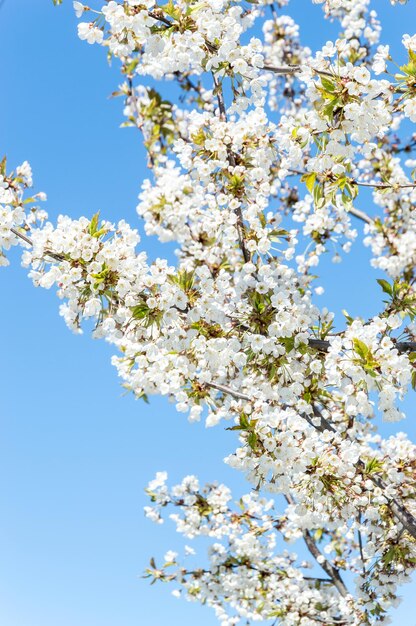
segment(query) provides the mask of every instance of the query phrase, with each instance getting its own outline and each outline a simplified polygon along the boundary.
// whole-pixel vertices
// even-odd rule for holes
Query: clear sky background
[[[169,525],[157,526],[144,518],[142,508],[147,502],[142,489],[158,470],[167,470],[174,481],[194,472],[204,481],[221,480],[239,490],[243,483],[221,460],[235,448],[235,435],[218,428],[206,429],[203,424],[191,425],[161,398],[152,398],[150,406],[124,396],[110,361],[111,348],[87,336],[72,336],[57,313],[58,302],[53,292],[33,288],[14,253],[12,266],[0,270],[0,344],[1,348],[0,449],[0,625],[9,626],[164,626],[168,624],[216,626],[214,614],[208,609],[173,598],[168,587],[148,585],[140,576],[151,555],[162,556],[167,549],[179,546],[179,538]],[[59,213],[90,216],[98,210],[108,219],[124,218],[140,227],[135,208],[146,161],[137,131],[119,128],[122,119],[122,100],[107,98],[121,81],[116,67],[108,69],[104,49],[78,41],[72,3],[65,0],[63,7],[53,8],[51,0],[5,0],[0,11],[0,75],[3,88],[0,104],[0,154],[7,153],[11,167],[27,159],[33,166],[36,190],[48,192],[47,209],[54,220]],[[324,267],[322,284],[327,288],[319,303],[338,312],[345,307],[351,315],[367,315],[379,310],[382,297],[374,279],[381,275],[368,270],[368,251],[358,242],[342,265]],[[292,0],[289,12],[302,24],[303,42],[315,48],[332,36],[332,28],[321,19],[321,8],[306,0]],[[388,0],[377,0],[377,9],[385,20],[384,41],[403,54],[399,42],[404,31],[413,34],[416,14],[414,0],[405,7],[391,9]],[[393,615],[394,626],[416,626],[414,607],[415,585],[404,588],[404,603]],[[408,422],[381,427],[384,435],[404,429],[416,436],[414,398],[408,404]],[[153,239],[142,242],[151,257],[164,256],[172,252]]]

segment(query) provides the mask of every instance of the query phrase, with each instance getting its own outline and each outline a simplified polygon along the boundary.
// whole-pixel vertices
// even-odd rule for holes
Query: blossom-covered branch
[[[225,462],[246,476],[250,492],[234,503],[225,485],[201,487],[193,475],[169,490],[166,475],[160,472],[147,490],[153,505],[145,510],[152,520],[161,523],[166,506],[180,512],[170,515],[179,530],[189,538],[213,537],[206,564],[185,567],[171,551],[159,568],[153,558],[146,576],[176,584],[178,593],[212,606],[223,626],[271,619],[285,626],[387,623],[389,608],[397,603],[397,586],[408,581],[416,562],[416,448],[402,432],[385,439],[376,432],[375,417],[397,422],[404,417],[401,401],[416,383],[416,200],[415,163],[397,142],[403,120],[416,122],[416,36],[404,35],[400,72],[390,73],[390,47],[380,44],[381,26],[368,0],[328,0],[320,2],[328,19],[339,20],[342,34],[315,52],[302,45],[298,25],[280,10],[288,3],[280,0],[267,20],[268,3],[244,5],[237,0],[173,1],[160,5],[153,0],[101,1],[91,7],[74,2],[77,15],[86,19],[78,27],[79,38],[102,46],[120,62],[124,82],[115,93],[124,99],[125,125],[140,129],[148,154],[152,178],[143,182],[138,208],[148,234],[178,244],[176,265],[159,258],[149,263],[136,230],[121,219],[115,225],[97,215],[74,219],[63,215],[53,224],[35,204],[39,196],[23,198],[33,181],[27,163],[12,173],[3,161],[0,182],[2,264],[10,247],[21,244],[23,263],[36,286],[57,289],[62,317],[73,331],[82,332],[84,320],[94,320],[94,337],[105,339],[116,348],[113,363],[125,387],[141,399],[156,394],[167,395],[192,422],[204,416],[208,427],[224,422],[235,445]],[[350,251],[358,234],[350,218],[364,221],[364,243],[372,249],[372,265],[380,271],[380,311],[367,319],[345,315],[341,321],[314,300],[323,290],[315,273],[323,256],[334,249],[334,262]],[[182,96],[173,103],[156,83],[149,87],[138,84],[142,76],[177,81]],[[314,564],[281,547],[280,541],[304,542]],[[249,38],[246,33],[262,19],[262,29]],[[275,503],[263,494],[276,494]]]

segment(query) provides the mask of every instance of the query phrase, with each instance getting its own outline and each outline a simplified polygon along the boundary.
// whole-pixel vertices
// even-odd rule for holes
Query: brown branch
[[[400,522],[405,530],[416,540],[416,521],[413,515],[403,506],[394,500],[386,497],[388,506],[396,519]],[[370,480],[385,493],[387,485],[381,478],[370,475]],[[364,465],[360,460],[359,465]]]
[[[235,209],[235,213],[237,217],[237,229],[239,241],[239,245],[242,252],[245,263],[250,262],[250,256],[245,243],[245,235],[244,237],[245,229],[241,207],[240,206]],[[226,122],[227,118],[225,105],[222,88],[222,83],[220,83],[213,71],[212,75],[215,89],[214,92],[217,96],[220,118]],[[233,168],[236,165],[234,156],[231,149],[227,149],[228,159],[229,163]]]
[[[363,576],[365,579],[366,574],[365,559],[364,560],[363,543],[361,530],[357,529],[358,540],[360,556],[362,563],[362,570]],[[358,516],[358,523],[361,524],[361,511]]]
[[[311,338],[308,340],[308,344],[312,347],[318,350],[323,352],[327,352],[330,346],[330,341]],[[399,353],[403,354],[403,353],[416,351],[416,342],[405,341],[407,342],[395,342],[394,346],[398,351]]]
[[[277,66],[264,65],[261,69],[267,71],[280,75],[290,75],[298,73],[304,69],[299,65]],[[316,69],[312,67],[308,66],[308,69],[312,70],[316,74],[329,77],[334,78],[334,74],[328,71],[320,70]]]
[[[327,560],[319,549],[311,534],[308,530],[303,530],[302,533],[304,540],[309,551],[317,561],[325,572],[330,578],[332,582],[342,597],[347,597],[349,593],[342,579],[338,569],[336,568]],[[296,503],[292,496],[285,495],[286,502],[291,505],[295,505]]]
[[[33,243],[31,239],[22,233],[17,230],[13,228],[10,228],[10,231],[15,235],[24,241],[28,244],[33,247]],[[47,250],[44,252],[49,256],[58,261],[61,261],[65,258],[61,255],[57,254]]]
[[[10,228],[10,231],[15,235],[20,238],[28,244],[32,246],[33,246],[33,244],[32,240],[22,233],[13,228]]]
[[[227,121],[227,117],[224,99],[222,88],[222,84],[218,80],[214,72],[212,74],[215,89],[214,91],[217,97],[218,105],[220,114],[220,118],[225,122]],[[234,161],[234,157],[231,153],[230,160]],[[231,164],[235,167],[235,162]]]
[[[264,65],[261,69],[272,72],[273,73],[283,75],[288,75],[295,74],[299,72],[301,68],[297,65],[291,66],[279,66],[281,67],[274,66]]]
[[[378,189],[399,189],[414,188],[416,187],[416,183],[397,184],[395,183],[373,183],[350,178],[346,181],[350,183],[349,184],[357,186]],[[366,222],[371,224],[374,220],[365,213],[358,209],[352,208],[347,211]],[[303,170],[290,169],[288,171],[294,174],[302,176],[307,175],[312,172],[301,171]],[[315,173],[316,177],[319,182],[336,182],[336,179],[332,180]]]
[[[346,210],[346,211],[355,217],[369,224],[373,224],[374,220],[364,212],[352,206]]]
[[[358,186],[365,187],[369,187],[377,189],[399,189],[414,188],[416,187],[416,183],[399,184],[393,183],[373,183],[361,181],[351,180],[351,184],[354,184]]]
[[[251,402],[254,400],[246,394],[244,394],[227,386],[215,383],[209,382],[205,384],[206,386],[217,390],[221,392],[236,398],[236,399],[240,399],[246,401]]]
[[[169,28],[173,26],[173,23],[171,22],[166,18],[162,15],[158,13],[156,15],[156,13],[152,11],[148,11],[148,15],[154,19],[161,22]]]

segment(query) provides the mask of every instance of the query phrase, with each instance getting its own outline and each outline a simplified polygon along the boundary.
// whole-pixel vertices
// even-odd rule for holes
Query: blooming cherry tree
[[[94,336],[115,345],[113,363],[125,387],[141,399],[158,393],[169,397],[191,422],[204,419],[209,427],[223,422],[235,433],[236,449],[225,461],[247,477],[247,494],[236,500],[224,484],[200,485],[196,476],[186,476],[180,485],[168,486],[166,473],[160,472],[147,488],[150,502],[145,515],[158,524],[167,514],[185,538],[208,537],[208,557],[193,566],[175,552],[152,560],[145,574],[152,580],[171,581],[175,594],[212,606],[222,626],[264,621],[287,626],[387,624],[400,585],[408,580],[416,564],[416,448],[402,432],[385,440],[377,433],[373,418],[380,413],[385,421],[400,421],[404,416],[399,404],[416,383],[416,159],[412,158],[416,140],[411,124],[416,122],[416,35],[403,35],[401,57],[393,61],[370,0],[318,0],[327,19],[339,22],[340,36],[314,53],[302,45],[297,24],[283,12],[288,0],[245,3],[239,0],[136,0],[97,2],[90,7],[74,1],[80,39],[101,46],[120,62],[123,81],[117,93],[124,99],[125,124],[141,131],[152,177],[143,183],[138,207],[147,235],[178,243],[176,266],[160,258],[151,264],[140,247],[139,233],[123,220],[114,225],[97,215],[74,219],[62,215],[54,225],[38,205],[44,195],[26,196],[33,179],[27,162],[12,172],[4,159],[0,167],[0,263],[6,265],[8,248],[18,244],[22,249],[22,260],[35,286],[57,289],[61,314],[71,330],[81,332],[84,320],[95,320]],[[371,318],[335,320],[333,314],[315,304],[314,293],[323,293],[316,275],[322,256],[335,250],[334,262],[350,251],[359,235],[371,250],[373,267],[378,269],[386,306]],[[182,96],[171,102],[163,92],[163,81],[175,81]],[[367,214],[360,207],[360,193],[373,200]],[[155,78],[152,88],[141,83],[145,76]]]

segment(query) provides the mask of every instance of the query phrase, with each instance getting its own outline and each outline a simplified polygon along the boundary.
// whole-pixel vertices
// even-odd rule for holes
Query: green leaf
[[[324,115],[328,117],[331,122],[333,118],[334,110],[338,107],[340,100],[339,102],[339,98],[335,98],[328,104],[324,107],[322,111]]]
[[[92,218],[89,226],[88,231],[91,236],[94,236],[97,231],[98,227],[99,221],[100,212],[99,211],[95,214],[94,214]]]
[[[150,310],[148,306],[145,302],[143,302],[131,308],[133,318],[137,320],[140,320],[146,318],[149,314]]]
[[[179,20],[180,16],[181,16],[181,12],[179,8],[175,6],[174,2],[171,0],[169,0],[167,4],[163,5],[161,8],[167,15],[171,17],[175,20]]]
[[[357,354],[362,358],[366,361],[370,351],[366,344],[360,340],[354,337],[353,341],[354,349]]]
[[[365,468],[365,472],[369,474],[380,472],[383,468],[382,462],[378,459],[374,457],[368,461],[367,462]]]
[[[6,174],[7,162],[7,158],[8,157],[4,156],[0,163],[0,175],[4,176],[5,178]]]
[[[139,392],[141,393],[137,393],[136,392],[135,397],[137,400],[142,400],[147,404],[149,404],[149,400],[147,394],[143,391]]]
[[[248,429],[250,425],[250,423],[247,415],[243,412],[242,412],[240,416],[240,425],[242,429]]]
[[[282,238],[288,241],[290,238],[290,234],[287,230],[281,229],[274,229],[268,232],[268,234],[269,238],[274,241],[277,241]]]
[[[390,547],[386,553],[382,556],[382,560],[385,565],[387,565],[394,561],[396,557],[396,551],[394,547]]]
[[[255,432],[250,432],[247,439],[248,444],[250,447],[250,448],[254,450],[256,448],[257,442],[257,436]]]
[[[393,288],[387,280],[383,279],[377,279],[377,283],[382,287],[383,292],[384,292],[391,296],[393,295]]]
[[[128,64],[124,66],[123,71],[126,75],[132,75],[137,66],[139,62],[139,58],[135,58]]]
[[[303,175],[301,179],[302,182],[305,182],[305,184],[309,192],[312,193],[313,191],[316,179],[316,174],[317,173],[313,172],[312,173]]]
[[[351,325],[354,320],[354,318],[350,316],[348,312],[344,309],[343,311],[342,309],[342,313],[345,317],[348,325]]]
[[[313,194],[314,202],[316,208],[321,208],[325,203],[323,188],[321,184],[316,184],[313,190]]]
[[[416,361],[416,352],[410,352],[408,356],[410,362],[412,363]]]
[[[321,83],[325,90],[329,92],[334,92],[335,90],[335,85],[333,82],[326,78],[322,76],[321,77]]]

